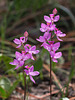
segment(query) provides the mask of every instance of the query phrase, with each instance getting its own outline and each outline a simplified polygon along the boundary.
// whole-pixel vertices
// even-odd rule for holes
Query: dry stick
[[[71,97],[70,100],[75,100],[75,97]]]
[[[52,70],[51,73],[56,83],[57,83],[61,90],[62,88],[63,90],[63,88],[58,80],[58,79]],[[49,65],[43,64],[43,66],[49,73],[50,71],[50,70],[48,66]]]

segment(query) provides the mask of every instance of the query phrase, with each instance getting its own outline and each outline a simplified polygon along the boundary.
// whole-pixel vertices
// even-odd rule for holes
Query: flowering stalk
[[[51,87],[52,79],[51,73],[52,69],[52,66],[51,55],[50,58],[50,98],[51,100],[51,95],[52,85]],[[51,35],[51,42],[52,40],[52,33]]]
[[[33,76],[35,76],[39,75],[39,72],[38,71],[34,71],[34,66],[32,65],[31,67],[27,65],[25,67],[24,64],[25,66],[25,61],[29,59],[35,60],[33,56],[33,54],[38,54],[39,52],[39,50],[36,50],[36,46],[34,46],[36,45],[32,46],[28,44],[24,44],[27,42],[28,36],[28,32],[27,31],[25,32],[23,37],[20,37],[20,39],[15,38],[14,43],[18,45],[16,48],[18,48],[22,46],[23,46],[23,51],[22,49],[21,53],[17,51],[15,53],[16,59],[14,59],[14,61],[9,63],[12,65],[16,65],[16,68],[14,69],[18,69],[19,67],[23,67],[23,71],[24,81],[24,100],[26,100],[26,76],[29,76],[31,81],[34,83],[35,83],[35,79],[34,81]]]
[[[57,9],[56,8],[54,9],[52,14],[49,14],[49,16],[46,16],[45,14],[44,19],[46,22],[46,24],[42,23],[41,22],[41,26],[40,31],[45,33],[43,34],[45,35],[38,37],[40,38],[36,40],[43,43],[42,44],[41,46],[42,46],[49,51],[50,55],[50,96],[51,94],[51,90],[52,92],[51,87],[51,83],[52,79],[51,81],[51,76],[52,64],[51,66],[52,61],[57,63],[59,61],[57,59],[61,57],[62,55],[62,53],[60,52],[55,52],[59,49],[60,45],[60,42],[54,43],[55,42],[51,40],[56,36],[56,37],[59,41],[63,41],[63,40],[59,38],[62,37],[66,36],[66,34],[62,33],[56,26],[55,22],[57,22],[58,21],[60,16],[55,14],[57,14]],[[53,34],[54,32],[54,36]],[[50,97],[51,99],[51,96]]]
[[[52,90],[51,86],[52,80],[51,72],[52,68],[52,64],[51,57],[50,58],[50,99],[51,97],[51,88]]]
[[[24,75],[24,67],[23,65],[23,70],[24,82],[24,100],[26,99],[26,75]]]

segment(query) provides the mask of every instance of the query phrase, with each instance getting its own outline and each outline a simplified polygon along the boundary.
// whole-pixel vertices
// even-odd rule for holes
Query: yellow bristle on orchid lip
[[[50,23],[47,23],[47,25],[50,25]]]
[[[25,53],[25,51],[22,51],[22,53]]]
[[[27,66],[27,70],[28,69],[31,67]]]
[[[28,43],[28,47],[31,47],[30,43],[29,45]]]

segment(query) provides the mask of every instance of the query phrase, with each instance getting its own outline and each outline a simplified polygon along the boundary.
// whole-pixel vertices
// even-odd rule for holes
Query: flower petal
[[[37,71],[35,71],[33,72],[28,73],[32,76],[35,76],[39,75],[39,72]]]
[[[31,80],[34,84],[35,82],[35,81],[31,75],[30,77]]]
[[[53,58],[52,61],[57,63],[58,61],[57,60]]]
[[[16,51],[15,53],[16,57],[16,59],[20,61],[22,58],[22,54],[20,52]]]
[[[18,64],[15,69],[18,69],[20,66]]]
[[[25,37],[20,37],[20,41],[23,43],[25,43]]]
[[[39,39],[35,39],[40,42],[45,42],[45,38],[42,36],[40,36]]]
[[[60,39],[57,35],[57,39],[60,41],[62,41],[64,40]]]
[[[54,58],[55,52],[54,51],[50,51],[51,58]]]
[[[45,28],[44,29],[46,28],[46,24],[42,23],[41,24],[41,28]]]
[[[21,44],[19,44],[16,48],[22,47],[21,46]]]
[[[46,31],[46,27],[44,30],[44,28],[40,28],[41,33],[42,32],[45,32]]]
[[[66,34],[60,33],[61,34],[57,34],[57,36],[62,37],[66,36]]]
[[[29,75],[29,71],[27,69],[23,70],[25,71],[26,75]]]
[[[25,56],[24,54],[23,61],[24,61],[32,57],[31,56],[30,54],[26,54]]]
[[[47,32],[44,33],[44,37],[46,40],[44,42],[47,40],[49,40],[51,36],[51,33]]]
[[[25,44],[24,49],[25,47],[25,52],[28,52],[29,50]]]
[[[51,46],[45,42],[40,46],[42,46],[50,52],[51,50]]]
[[[57,22],[59,20],[60,16],[58,15],[54,17],[54,22]]]
[[[52,50],[53,48],[53,51],[59,50],[58,49],[60,46],[60,42],[58,42],[54,44]]]
[[[62,53],[60,52],[56,53],[55,52],[54,58],[60,58],[62,55]]]
[[[33,51],[37,48],[36,47],[35,45],[31,47],[30,50]]]
[[[51,21],[50,17],[46,16],[44,16],[44,19],[45,21],[50,23]]]
[[[17,65],[18,63],[18,62],[15,58],[14,61],[9,63],[9,64],[13,65]]]
[[[15,44],[20,44],[21,43],[19,39],[15,38],[15,40],[13,40]]]
[[[35,60],[33,56],[31,55],[33,54],[29,54],[32,56],[30,58],[33,60]]]
[[[20,61],[19,64],[21,66],[25,65],[24,64],[24,61]]]
[[[29,72],[33,72],[34,70],[34,66],[32,65],[29,70],[31,71]]]

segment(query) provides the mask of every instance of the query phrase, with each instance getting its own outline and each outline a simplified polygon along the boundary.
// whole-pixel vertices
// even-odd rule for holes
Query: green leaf
[[[74,61],[74,57],[72,55],[72,61],[70,73],[69,78],[69,80],[70,82],[75,73],[75,66]]]
[[[4,67],[5,70],[8,70],[13,68],[16,67],[8,63],[12,62],[13,59],[7,56],[3,56],[5,55],[1,56],[0,55],[0,60],[4,61],[5,66]]]
[[[23,87],[24,85],[24,77],[22,72],[21,72],[18,74],[20,82],[22,82]]]
[[[0,88],[0,95],[2,98],[6,98],[7,96],[6,97],[6,92],[1,86]]]
[[[8,95],[8,97],[9,97],[15,88],[16,88],[20,81],[18,80],[16,80],[10,88]]]
[[[35,61],[33,65],[34,65],[34,70],[36,71],[40,71],[42,68],[43,63],[41,58],[39,58],[39,59]]]
[[[8,92],[10,88],[11,84],[11,83],[9,79],[5,77],[1,77],[0,82],[0,87],[1,87]]]

